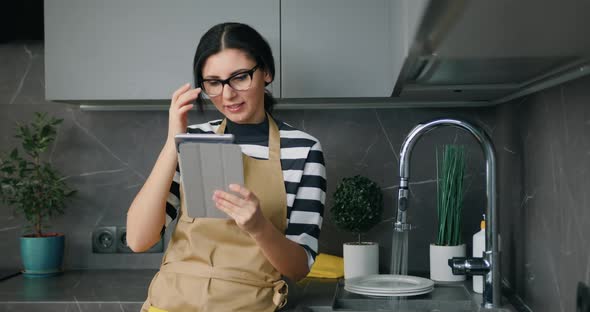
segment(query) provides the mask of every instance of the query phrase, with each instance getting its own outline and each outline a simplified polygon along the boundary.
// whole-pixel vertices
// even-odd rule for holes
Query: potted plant
[[[13,207],[15,211],[23,214],[28,223],[26,234],[21,236],[21,256],[24,268],[23,274],[28,277],[39,277],[55,275],[62,271],[62,267],[65,236],[61,233],[45,232],[45,227],[50,217],[63,214],[66,199],[75,193],[69,189],[60,175],[52,165],[42,160],[41,156],[49,147],[56,137],[56,128],[63,120],[50,117],[43,113],[36,113],[33,121],[29,124],[19,125],[15,137],[20,140],[21,145],[24,155],[15,147],[6,157],[0,159],[0,199],[5,203]]]
[[[465,275],[453,275],[451,269],[448,265],[448,259],[455,257],[465,257],[466,253],[466,246],[461,239],[462,229],[463,183],[465,168],[465,154],[463,145],[443,145],[442,156],[437,152],[437,219],[438,223],[436,244],[430,244],[430,276],[432,280],[449,282],[465,280]]]
[[[376,183],[365,177],[357,175],[353,177],[344,178],[339,184],[334,194],[334,203],[331,211],[334,222],[337,226],[343,230],[355,233],[358,237],[358,241],[345,243],[343,246],[344,268],[344,275],[345,279],[372,274],[378,274],[379,257],[378,253],[379,247],[377,242],[361,242],[361,234],[366,232],[381,221],[383,206],[383,198],[381,189]]]

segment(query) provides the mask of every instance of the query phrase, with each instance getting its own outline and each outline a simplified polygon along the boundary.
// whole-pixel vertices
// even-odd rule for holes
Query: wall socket
[[[92,241],[93,253],[135,253],[128,247],[126,239],[126,226],[101,226],[94,229],[92,236]],[[163,237],[163,231],[162,231],[160,240],[148,250],[142,253],[162,253],[164,248]]]

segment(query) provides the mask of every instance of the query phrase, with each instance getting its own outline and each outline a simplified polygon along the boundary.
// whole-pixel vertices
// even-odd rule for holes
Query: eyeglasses
[[[223,91],[223,87],[227,84],[235,90],[239,91],[243,91],[248,90],[251,86],[252,81],[254,72],[258,69],[258,65],[255,65],[251,70],[245,71],[237,73],[224,80],[214,79],[205,79],[201,82],[201,86],[205,93],[210,97],[219,96]]]

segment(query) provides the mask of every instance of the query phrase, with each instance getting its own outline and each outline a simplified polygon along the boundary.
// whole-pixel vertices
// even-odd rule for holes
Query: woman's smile
[[[245,105],[244,106],[245,102],[240,102],[242,103],[232,104],[224,104],[224,109],[225,109],[231,113],[239,113]]]

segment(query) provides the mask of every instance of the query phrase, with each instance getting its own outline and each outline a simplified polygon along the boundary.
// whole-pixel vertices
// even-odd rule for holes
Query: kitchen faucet
[[[413,227],[405,221],[408,205],[408,183],[410,175],[410,158],[413,147],[422,135],[436,128],[443,126],[452,126],[467,130],[475,137],[480,144],[484,153],[486,168],[486,191],[487,203],[486,208],[487,224],[485,230],[485,250],[481,257],[469,258],[453,258],[448,260],[454,275],[484,275],[483,308],[499,308],[501,304],[500,279],[500,269],[498,241],[498,233],[496,201],[496,173],[495,152],[492,142],[486,133],[482,130],[464,121],[453,119],[438,119],[425,123],[419,124],[411,130],[402,145],[400,155],[400,182],[398,196],[398,209],[394,229],[399,232],[408,231]]]

